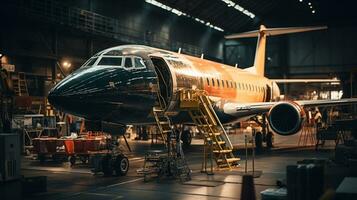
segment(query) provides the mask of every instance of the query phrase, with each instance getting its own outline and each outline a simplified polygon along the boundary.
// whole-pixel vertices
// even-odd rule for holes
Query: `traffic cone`
[[[243,179],[241,193],[241,200],[256,200],[255,191],[253,175],[243,175]]]

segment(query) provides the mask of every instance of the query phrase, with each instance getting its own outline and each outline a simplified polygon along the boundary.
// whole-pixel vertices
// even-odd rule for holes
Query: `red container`
[[[65,139],[64,141],[65,151],[67,155],[74,155],[75,151],[74,150],[74,143],[73,139]]]
[[[88,153],[85,147],[86,147],[86,140],[84,139],[75,139],[74,142],[74,152],[77,154],[84,154]]]
[[[46,153],[52,154],[56,153],[56,148],[58,144],[57,143],[57,139],[55,138],[35,138],[34,140],[33,138],[34,151],[35,153],[40,154],[48,154]]]

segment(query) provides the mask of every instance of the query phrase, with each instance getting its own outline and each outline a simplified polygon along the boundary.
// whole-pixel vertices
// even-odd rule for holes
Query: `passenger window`
[[[200,77],[200,85],[203,86],[203,79],[204,78]]]
[[[135,57],[134,60],[135,68],[145,68],[145,65],[143,59],[138,57]]]
[[[221,80],[222,84],[223,89],[224,87],[224,80]]]
[[[230,81],[231,88],[233,88],[233,83],[234,82]]]
[[[227,79],[226,81],[226,85],[228,89],[229,88],[229,84]]]
[[[127,68],[132,68],[133,66],[131,57],[126,57],[124,63],[124,67]]]
[[[210,85],[209,82],[209,78],[206,78],[207,83],[208,87]]]
[[[212,86],[215,86],[214,79],[212,77]]]
[[[102,57],[98,64],[96,65],[100,66],[98,65],[107,66],[122,66],[122,57]]]
[[[217,87],[220,87],[220,82],[217,78]]]
[[[237,82],[234,82],[234,85],[236,89],[237,87]]]

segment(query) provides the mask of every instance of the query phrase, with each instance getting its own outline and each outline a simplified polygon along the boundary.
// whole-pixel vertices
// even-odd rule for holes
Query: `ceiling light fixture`
[[[184,16],[190,18],[207,26],[208,27],[212,28],[218,31],[224,32],[225,31],[221,28],[217,26],[212,25],[210,22],[205,22],[205,21],[198,18],[193,17],[188,14],[176,9],[161,3],[155,0],[145,0],[145,2],[161,8],[168,11],[173,13],[179,16]]]
[[[228,7],[232,7],[237,10],[253,19],[255,18],[255,14],[242,7],[242,6],[237,3],[234,2],[230,0],[220,0],[225,3],[226,3]]]

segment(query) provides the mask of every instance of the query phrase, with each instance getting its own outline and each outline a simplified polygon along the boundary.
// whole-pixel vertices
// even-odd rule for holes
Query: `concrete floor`
[[[34,195],[26,199],[86,199],[146,199],[144,200],[154,199],[239,199],[240,195],[242,178],[240,174],[244,169],[244,157],[241,149],[237,152],[242,159],[240,168],[230,171],[218,171],[212,176],[200,173],[202,157],[202,148],[201,141],[195,140],[190,150],[186,154],[189,166],[193,171],[192,178],[193,182],[209,183],[217,186],[212,187],[182,184],[177,180],[172,180],[166,179],[159,182],[155,179],[144,183],[143,176],[137,175],[136,170],[142,167],[146,150],[151,148],[150,141],[130,141],[130,145],[135,153],[128,153],[130,164],[130,169],[128,175],[123,177],[104,177],[101,175],[93,175],[87,165],[80,164],[72,167],[67,163],[59,163],[47,162],[41,165],[39,161],[28,158],[23,158],[22,169],[22,174],[27,177],[32,176],[47,176],[47,186],[48,192]],[[260,199],[260,192],[268,188],[275,188],[277,179],[285,179],[285,169],[287,165],[294,164],[299,160],[311,158],[327,158],[333,156],[333,150],[330,148],[317,152],[312,148],[296,148],[298,136],[294,136],[289,138],[275,138],[278,145],[284,143],[284,148],[278,148],[258,154],[255,161],[256,170],[261,170],[263,173],[261,177],[255,179],[256,198]],[[251,160],[247,163],[251,168]]]

